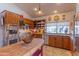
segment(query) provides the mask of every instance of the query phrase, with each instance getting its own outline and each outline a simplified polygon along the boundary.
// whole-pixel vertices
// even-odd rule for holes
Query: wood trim
[[[14,12],[6,10],[3,11],[0,13],[10,12],[15,14],[19,16],[21,15]]]
[[[43,56],[43,46],[41,46],[41,56]]]

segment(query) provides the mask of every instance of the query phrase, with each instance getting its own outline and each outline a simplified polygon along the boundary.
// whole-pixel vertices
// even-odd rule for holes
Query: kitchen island
[[[40,51],[42,55],[42,47],[44,43],[44,40],[39,38],[34,38],[31,43],[29,43],[27,44],[22,41],[19,42],[5,47],[1,48],[0,49],[0,56],[37,56],[34,54],[36,54]]]

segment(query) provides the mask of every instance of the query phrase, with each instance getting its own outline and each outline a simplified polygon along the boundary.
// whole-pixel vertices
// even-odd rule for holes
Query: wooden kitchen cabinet
[[[35,28],[39,28],[43,27],[44,29],[45,25],[45,20],[35,20],[34,22],[34,26]]]
[[[24,19],[24,23],[27,24],[28,24],[30,29],[34,29],[34,22],[32,20],[25,18]]]
[[[68,50],[72,50],[73,46],[72,48],[72,45],[73,44],[70,37],[69,36],[65,36],[55,35],[49,35],[48,40],[48,45],[51,46],[59,48],[63,48]]]
[[[76,41],[75,39],[75,44],[78,49],[79,47],[79,37],[75,37]]]
[[[48,42],[49,40],[49,45],[51,46],[55,46],[55,41],[56,43],[55,37],[50,35],[49,38]]]
[[[57,35],[53,36],[55,35],[50,35],[49,38],[49,45],[52,46],[62,48],[62,37]]]
[[[37,38],[42,38],[42,34],[34,34],[34,36],[32,37]]]
[[[63,44],[62,40],[62,36],[58,36],[58,34],[55,39],[56,39],[56,43],[55,41],[56,45],[56,47],[61,48],[62,48],[62,42]]]
[[[20,16],[12,12],[6,11],[5,14],[5,24],[19,24]]]
[[[20,25],[20,23],[21,15],[15,13],[10,11],[5,10],[1,13],[4,15],[4,23],[7,24],[11,24],[9,25],[13,24]],[[24,24],[28,24],[30,29],[33,29],[34,27],[34,22],[31,20],[27,18],[23,18],[24,22],[23,20]]]
[[[63,40],[63,48],[65,49],[72,50],[72,45],[71,38],[68,36],[62,36]]]

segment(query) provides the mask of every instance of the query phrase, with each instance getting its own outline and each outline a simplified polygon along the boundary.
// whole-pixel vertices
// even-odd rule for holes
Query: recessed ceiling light
[[[39,9],[35,8],[32,10],[36,11]]]
[[[57,13],[59,11],[55,10],[54,13]]]

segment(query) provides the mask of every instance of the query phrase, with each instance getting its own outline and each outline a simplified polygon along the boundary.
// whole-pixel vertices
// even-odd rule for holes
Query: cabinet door
[[[61,48],[62,48],[62,36],[57,35],[56,38],[56,43],[55,41],[56,47]]]
[[[42,34],[34,34],[34,38],[42,38]]]
[[[5,24],[19,24],[19,21],[20,17],[14,13],[10,12],[6,12],[5,19]]]
[[[34,21],[30,20],[31,19],[24,18],[24,23],[29,25],[29,28],[32,29],[34,28]]]
[[[48,45],[53,46],[55,46],[55,37],[53,35],[49,35],[49,39],[48,42],[49,40]]]
[[[66,49],[71,50],[72,49],[71,46],[72,45],[71,40],[69,36],[63,36],[63,48]]]

